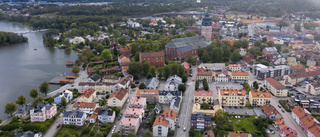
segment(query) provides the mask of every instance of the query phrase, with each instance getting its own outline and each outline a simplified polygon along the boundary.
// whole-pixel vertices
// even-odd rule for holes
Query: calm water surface
[[[0,117],[3,121],[7,116],[4,112],[5,104],[8,102],[16,102],[18,95],[23,95],[27,97],[27,102],[32,102],[31,98],[29,97],[29,93],[30,89],[34,88],[38,88],[40,84],[44,81],[48,81],[57,76],[65,73],[68,74],[72,74],[71,72],[72,68],[67,68],[65,64],[66,61],[74,61],[77,57],[77,53],[72,50],[67,50],[50,47],[45,47],[43,44],[42,34],[45,32],[34,32],[30,33],[24,34],[24,36],[28,37],[29,41],[25,43],[21,43],[12,45],[0,46],[0,113]],[[28,28],[20,25],[9,23],[0,22],[0,31],[15,32],[19,32],[31,30]],[[53,90],[59,88],[59,85],[50,85],[50,89]],[[36,48],[38,50],[33,50]]]

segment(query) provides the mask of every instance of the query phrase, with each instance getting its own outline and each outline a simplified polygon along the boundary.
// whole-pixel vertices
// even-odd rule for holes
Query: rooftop
[[[153,126],[159,125],[159,124],[164,126],[167,127],[168,127],[169,123],[169,121],[168,121],[162,116],[158,116],[154,121]]]
[[[249,76],[249,73],[247,72],[231,72],[231,75],[234,76]]]
[[[254,90],[250,91],[252,96],[255,97],[256,97],[263,98],[261,97],[267,98],[271,98],[271,95],[269,91],[261,91]]]
[[[276,107],[275,109],[274,106],[267,104],[263,106],[262,107],[263,112],[267,114],[268,116],[275,115],[282,115],[277,111]]]
[[[245,96],[246,92],[245,90],[241,89],[220,89],[220,95],[225,96]]]
[[[80,97],[84,97],[89,98],[95,93],[95,89],[90,88],[86,90],[85,91],[81,96],[80,94]]]
[[[140,53],[140,56],[143,58],[152,58],[163,57],[164,59],[164,52],[162,51],[158,51],[160,52],[148,52]]]
[[[213,94],[213,91],[206,91],[203,90],[199,91],[194,91],[194,96],[211,96],[212,98]]]
[[[138,108],[128,107],[125,112],[125,114],[132,115],[138,115],[142,114],[143,108]]]
[[[141,94],[159,94],[159,90],[145,89],[138,89],[136,93],[137,97],[138,96]]]
[[[181,38],[173,39],[164,47],[177,48],[180,53],[184,53],[189,51],[198,49],[207,47],[210,43],[205,41],[205,37],[203,36],[195,36],[197,37],[193,37]]]
[[[81,111],[77,110],[72,110],[74,111],[69,111],[63,112],[63,117],[75,116],[75,118],[82,118],[85,113]]]
[[[76,102],[73,104],[73,108],[78,108],[76,107],[85,108],[95,108],[97,105],[97,103],[93,103],[83,102]]]
[[[190,68],[190,64],[188,62],[184,61],[185,62],[181,63],[182,67],[183,65],[185,69],[188,70]]]
[[[274,88],[279,89],[285,89],[286,87],[274,79],[272,78],[266,78],[265,80],[273,86]]]
[[[146,103],[146,98],[138,97],[132,97],[129,104],[132,105],[145,105]]]
[[[229,137],[249,137],[249,134],[247,133],[241,133],[240,131],[237,131],[233,132],[229,132]]]
[[[165,111],[164,111],[163,115],[165,118],[169,118],[173,120],[176,120],[177,112],[173,111],[175,110],[170,109]]]
[[[128,126],[132,126],[136,125],[139,121],[139,118],[135,117],[124,117],[120,123],[120,125]]]
[[[118,89],[114,91],[108,99],[110,99],[114,97],[120,100],[121,100],[128,94],[128,90],[126,89]]]

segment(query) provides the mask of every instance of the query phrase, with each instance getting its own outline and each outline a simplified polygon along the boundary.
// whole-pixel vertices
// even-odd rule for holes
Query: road
[[[59,92],[61,92],[68,89],[73,88],[78,88],[78,83],[82,81],[88,77],[88,76],[85,70],[81,70],[79,73],[79,77],[76,79],[75,79],[73,84],[67,84],[56,90],[49,93],[48,93],[46,97],[54,96]],[[59,128],[57,128],[57,125],[60,124],[62,125],[63,122],[62,117],[63,119],[62,113],[54,122],[50,127],[49,126],[46,132],[45,132],[43,136],[46,137],[53,137],[58,132]],[[71,111],[72,109],[72,105],[74,105],[70,103],[65,107],[65,111]],[[75,85],[72,87],[70,86]]]

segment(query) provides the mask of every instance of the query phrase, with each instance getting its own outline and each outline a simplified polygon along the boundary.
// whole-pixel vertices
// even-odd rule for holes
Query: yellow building
[[[271,93],[275,96],[287,96],[288,90],[286,87],[274,79],[272,78],[266,78],[265,81],[265,85],[268,90],[272,92]]]
[[[196,114],[200,112],[205,113],[207,115],[215,116],[215,113],[220,109],[221,109],[223,108],[219,105],[214,105],[213,109],[206,109],[208,110],[201,109],[201,104],[197,103],[195,103],[194,105],[193,103],[192,114]]]
[[[270,103],[271,95],[269,91],[253,91],[255,90],[249,92],[249,102],[251,105],[252,106],[262,106],[266,104],[269,104]]]
[[[201,72],[197,72],[197,77],[196,75],[197,79],[197,80],[201,80],[206,79],[208,82],[212,81],[213,77],[213,75],[212,71],[199,71]]]
[[[230,72],[230,77],[232,81],[242,81],[247,82],[249,79],[249,73],[247,72]]]
[[[232,106],[245,107],[246,97],[246,91],[242,89],[220,89],[219,94],[219,104],[222,106]]]
[[[213,91],[207,91],[201,90],[203,91],[194,91],[194,102],[196,103],[205,104],[203,103],[209,104],[213,103]]]
[[[103,82],[99,82],[95,84],[95,89],[97,92],[104,93],[112,93],[110,92],[114,89],[114,85],[115,87],[116,83],[109,83]]]
[[[87,103],[93,102],[96,97],[96,93],[95,89],[89,88],[91,89],[87,89],[83,94],[79,96],[78,101],[79,102],[89,102]]]
[[[112,95],[108,98],[108,105],[109,107],[113,107],[122,108],[128,97],[128,90],[126,89],[118,89],[114,91]]]
[[[299,63],[296,62],[296,58],[294,57],[288,57],[287,60],[287,65],[297,65]]]

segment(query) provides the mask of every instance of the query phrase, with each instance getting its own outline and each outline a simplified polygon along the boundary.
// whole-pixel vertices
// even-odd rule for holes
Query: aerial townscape
[[[0,117],[0,137],[210,137],[320,137],[320,1],[314,0],[137,0],[0,0],[0,84],[1,90],[0,105],[2,113]]]

